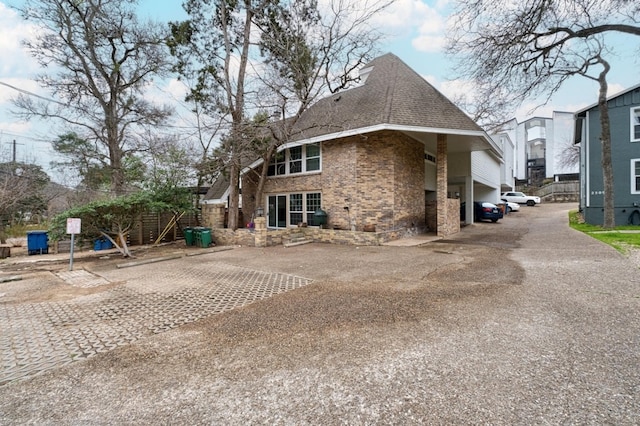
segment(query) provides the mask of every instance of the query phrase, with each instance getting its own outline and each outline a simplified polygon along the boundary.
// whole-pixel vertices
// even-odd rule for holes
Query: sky
[[[50,142],[58,134],[50,134],[51,125],[41,122],[21,122],[11,112],[10,99],[19,93],[7,85],[47,96],[32,79],[39,70],[38,65],[21,46],[21,40],[36,30],[23,21],[9,6],[22,4],[21,0],[0,0],[0,104],[0,162],[12,157],[14,145],[17,160],[39,164],[51,174],[49,163],[54,157]],[[468,85],[463,82],[452,80],[455,74],[452,60],[444,55],[445,34],[452,7],[452,0],[397,0],[390,9],[376,17],[375,25],[388,36],[381,48],[382,53],[390,52],[395,54],[445,95],[453,99],[460,90],[468,90]],[[546,106],[533,110],[539,101],[528,101],[512,115],[521,121],[534,116],[550,117],[553,111],[574,112],[597,102],[598,84],[588,79],[576,77],[565,84]],[[637,41],[628,36],[616,37],[617,44],[616,53],[612,61],[612,69],[608,77],[610,95],[640,84],[638,69]],[[139,0],[139,16],[163,22],[174,21],[186,18],[181,0]],[[163,92],[180,97],[179,83],[169,80],[164,83]]]

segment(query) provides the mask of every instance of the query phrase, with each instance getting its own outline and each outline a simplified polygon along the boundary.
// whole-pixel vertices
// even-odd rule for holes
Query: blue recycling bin
[[[43,254],[48,254],[48,236],[47,231],[40,230],[38,231],[27,231],[27,241],[28,255]]]
[[[94,242],[94,251],[96,251],[105,250],[113,248],[113,245],[111,241],[106,238],[102,237],[97,239]]]

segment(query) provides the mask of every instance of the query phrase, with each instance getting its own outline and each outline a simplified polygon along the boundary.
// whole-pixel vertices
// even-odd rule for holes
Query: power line
[[[70,106],[59,101],[48,98],[29,91],[24,89],[22,89],[12,85],[5,82],[0,81],[0,85],[2,85],[8,87],[21,93],[41,99],[46,101],[55,103],[63,106],[67,107]]]
[[[28,139],[37,143],[44,143],[48,144],[51,143],[51,140],[43,138],[39,138],[22,133],[18,133],[4,130],[0,128],[0,138],[3,136],[20,137],[18,138]]]

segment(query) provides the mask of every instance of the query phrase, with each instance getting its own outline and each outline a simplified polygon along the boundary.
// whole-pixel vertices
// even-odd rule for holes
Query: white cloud
[[[462,99],[467,100],[471,94],[476,93],[475,86],[471,81],[467,80],[459,80],[455,80],[445,81],[439,84],[437,88],[448,98],[451,100],[455,100]]]
[[[384,28],[393,29],[404,29],[409,30],[413,28],[419,27],[427,22],[433,22],[436,14],[435,10],[424,2],[419,0],[397,0],[385,10],[375,16],[375,24],[380,25]]]
[[[0,82],[24,90],[32,92],[38,92],[38,85],[30,78],[38,71],[39,67],[37,63],[22,46],[22,40],[27,37],[33,37],[36,33],[36,27],[22,20],[18,13],[0,1],[0,56],[2,60],[0,64]],[[19,121],[8,112],[11,108],[10,100],[20,93],[7,85],[0,85],[0,132],[8,132],[19,135],[28,133],[33,130],[33,123]]]
[[[447,22],[441,11],[445,10],[449,2],[448,0],[396,0],[384,10],[374,15],[369,23],[372,27],[395,38],[414,38],[411,42],[416,50],[424,52],[436,52],[441,50],[444,44],[444,35]],[[375,0],[353,0],[347,3],[357,15],[362,13],[357,11],[367,10],[383,4]],[[336,0],[322,0],[320,5],[321,10],[328,9],[331,2]]]
[[[444,46],[445,42],[445,32],[447,23],[446,18],[441,12],[447,7],[447,1],[437,1],[435,6],[431,6],[424,1],[414,0],[400,0],[393,3],[391,7],[376,18],[380,26],[385,30],[398,36],[412,36],[411,43],[415,50],[422,52],[440,52]]]
[[[24,77],[28,75],[32,75],[39,67],[36,61],[32,59],[28,53],[22,46],[22,39],[29,37],[33,37],[36,33],[36,28],[30,24],[26,23],[18,14],[3,3],[0,3],[0,56],[3,60],[0,64],[0,78],[15,77]]]
[[[609,83],[608,86],[607,97],[610,97],[624,91],[628,89],[629,88],[625,86],[620,84],[614,83]],[[596,92],[596,100],[598,95]]]
[[[183,82],[175,78],[168,81],[164,88],[164,91],[170,94],[173,99],[177,99],[183,101],[188,91],[187,86]]]
[[[8,78],[2,77],[0,81],[5,84],[0,85],[0,104],[8,104],[11,99],[16,97],[20,92],[13,88],[15,88],[31,92],[38,92],[39,88],[38,84],[33,80],[22,78]],[[8,87],[7,85],[11,86],[13,87]]]
[[[429,35],[425,34],[417,37],[412,40],[412,45],[414,49],[420,52],[430,53],[434,53],[442,51],[446,43],[446,38],[443,36],[433,35]]]

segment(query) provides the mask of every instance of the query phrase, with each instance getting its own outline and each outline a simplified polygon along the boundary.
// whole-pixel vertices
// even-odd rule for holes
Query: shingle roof
[[[477,132],[482,130],[473,120],[394,54],[389,53],[375,59],[362,69],[372,69],[364,83],[360,86],[322,99],[307,110],[296,123],[293,140],[301,140],[333,133],[358,129],[382,124]]]

